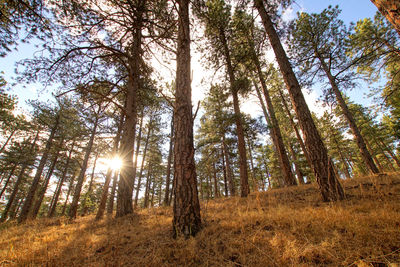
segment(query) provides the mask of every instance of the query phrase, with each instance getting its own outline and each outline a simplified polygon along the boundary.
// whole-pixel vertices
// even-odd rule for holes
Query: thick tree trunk
[[[132,199],[134,183],[133,179],[135,170],[134,169],[133,161],[137,118],[137,101],[141,72],[140,64],[141,60],[142,33],[143,21],[143,13],[145,10],[145,0],[139,0],[136,10],[135,30],[133,38],[132,56],[129,62],[129,66],[128,89],[126,97],[126,119],[123,128],[121,142],[121,153],[123,164],[123,168],[121,168],[117,194],[117,208],[116,217],[121,217],[133,213],[133,206]]]
[[[238,96],[238,92],[239,88],[237,88],[235,75],[233,69],[232,64],[231,57],[225,34],[224,30],[222,28],[219,32],[219,37],[221,41],[223,47],[224,53],[229,79],[233,101],[234,110],[235,116],[236,129],[238,141],[239,158],[240,174],[241,193],[241,197],[246,197],[250,193],[250,189],[248,183],[248,170],[247,163],[246,146],[244,137],[244,133],[240,108]]]
[[[272,137],[274,145],[278,153],[278,157],[282,169],[284,181],[286,186],[291,186],[297,184],[291,168],[288,156],[284,145],[282,136],[278,121],[276,117],[275,112],[269,92],[262,72],[261,65],[257,56],[254,50],[252,51],[253,57],[253,61],[256,67],[259,80],[260,80],[261,85],[266,103],[270,120],[270,129],[272,133]],[[254,44],[252,47],[254,48]]]
[[[85,154],[81,169],[79,175],[77,179],[77,184],[76,184],[73,198],[69,212],[69,217],[73,219],[76,218],[78,207],[78,205],[80,197],[83,184],[85,180],[85,175],[90,155],[91,154],[99,119],[100,107],[99,107],[91,133],[89,141],[85,150]]]
[[[365,164],[370,171],[375,174],[379,173],[378,169],[374,163],[372,158],[365,144],[364,138],[362,136],[355,122],[354,118],[347,105],[337,85],[335,77],[332,75],[328,66],[316,50],[316,54],[321,64],[322,68],[327,76],[338,103],[342,110],[343,115],[346,118],[354,136],[361,155]]]
[[[150,118],[150,120],[148,123],[148,131],[146,139],[142,157],[141,168],[139,173],[138,182],[136,188],[136,192],[135,197],[134,206],[137,207],[138,200],[141,184],[142,177],[143,173],[146,156],[148,148],[149,141],[152,131],[152,118]]]
[[[58,200],[62,190],[62,187],[67,176],[67,174],[69,170],[69,166],[72,158],[72,154],[75,146],[75,141],[74,139],[69,152],[65,167],[63,171],[62,175],[58,184],[57,189],[54,196],[52,204],[50,207],[48,214],[48,218],[53,217],[57,206]]]
[[[49,182],[52,175],[60,154],[61,150],[64,140],[62,139],[60,140],[60,144],[59,146],[52,162],[49,169],[40,191],[38,197],[32,210],[31,209],[30,217],[34,219],[36,218],[48,187]]]
[[[236,194],[235,185],[233,179],[233,174],[230,162],[229,152],[227,147],[225,138],[225,134],[226,133],[222,134],[222,145],[223,153],[225,160],[227,175],[228,182],[229,186],[229,190],[230,196],[235,196]]]
[[[168,206],[170,202],[169,196],[170,192],[170,185],[171,169],[171,165],[173,154],[173,139],[174,141],[173,135],[174,129],[173,118],[174,116],[172,115],[171,125],[170,136],[169,152],[168,157],[167,165],[166,180],[166,184],[164,202],[164,206]]]
[[[28,217],[28,215],[32,206],[34,197],[43,171],[45,165],[48,157],[49,152],[53,142],[56,131],[57,131],[60,119],[60,114],[57,114],[55,123],[54,124],[52,128],[44,150],[39,165],[37,169],[33,180],[24,203],[19,217],[18,218],[18,223],[21,223],[25,221]]]
[[[177,52],[176,89],[175,95],[176,99],[174,113],[174,191],[173,218],[172,224],[173,236],[184,235],[186,239],[190,236],[195,236],[201,227],[200,207],[198,198],[197,183],[194,155],[193,132],[193,122],[191,98],[191,81],[190,77],[191,73],[190,62],[190,41],[189,0],[178,0],[179,8],[179,18]]]
[[[262,0],[254,0],[254,3],[260,14],[263,24],[268,36],[287,87],[292,101],[293,106],[298,117],[300,126],[305,137],[305,144],[312,163],[314,174],[317,180],[323,201],[336,201],[344,198],[344,191],[338,179],[335,174],[333,164],[328,155],[325,145],[324,145],[312,118],[311,113],[306,103],[299,84],[280,41],[270,17],[266,11]]]
[[[388,20],[394,27],[399,35],[400,35],[400,2],[397,0],[371,0],[371,1],[378,9]]]

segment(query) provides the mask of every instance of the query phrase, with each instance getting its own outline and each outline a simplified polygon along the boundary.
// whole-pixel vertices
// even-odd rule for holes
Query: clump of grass
[[[239,197],[223,198],[201,203],[202,207],[203,229],[195,238],[175,240],[171,238],[171,227],[172,213],[170,208],[157,208],[139,211],[136,215],[115,219],[105,219],[99,222],[94,222],[94,216],[81,217],[72,223],[63,218],[53,219],[41,219],[21,225],[10,223],[3,225],[0,231],[0,265],[97,266],[115,265],[119,266],[376,266],[380,264],[397,267],[400,261],[400,176],[396,173],[384,176],[372,176],[344,181],[343,185],[347,196],[345,200],[335,203],[322,203],[316,185],[307,185],[273,190],[262,193],[254,193],[245,199]]]

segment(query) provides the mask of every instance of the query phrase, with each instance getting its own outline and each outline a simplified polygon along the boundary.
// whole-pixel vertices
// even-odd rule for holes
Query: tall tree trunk
[[[389,153],[392,158],[396,163],[399,168],[400,168],[400,162],[396,155],[393,152],[384,142],[381,138],[378,138],[378,143],[379,141],[382,145],[384,150],[385,150]]]
[[[240,174],[241,193],[241,197],[246,197],[250,193],[250,189],[248,183],[248,169],[247,164],[246,145],[245,143],[243,126],[238,96],[238,91],[239,89],[236,82],[236,78],[233,69],[232,64],[231,57],[225,34],[224,30],[220,29],[219,33],[219,37],[221,42],[223,46],[225,60],[227,67],[233,102],[235,117],[236,129],[238,141],[239,158]]]
[[[222,145],[223,153],[225,160],[227,175],[227,177],[229,185],[229,192],[231,196],[235,196],[236,194],[235,185],[233,179],[233,174],[230,162],[229,152],[226,144],[225,133],[223,133],[222,136]]]
[[[254,165],[252,150],[251,141],[249,140],[247,140],[249,155],[250,161],[251,175],[253,186],[253,191],[257,191],[256,192],[259,190],[258,187]]]
[[[304,184],[304,175],[298,163],[297,162],[297,157],[296,152],[295,152],[293,147],[292,144],[289,143],[289,147],[295,167],[296,174],[299,182],[299,184]]]
[[[354,118],[347,105],[340,91],[336,82],[336,78],[332,75],[328,66],[324,60],[319,53],[315,51],[316,55],[318,58],[324,71],[328,78],[333,91],[335,95],[337,101],[342,110],[344,117],[346,118],[354,136],[361,155],[365,164],[370,171],[375,174],[379,173],[378,169],[374,163],[372,158],[365,144],[364,139],[359,130],[355,122]]]
[[[221,153],[223,172],[224,183],[225,197],[229,196],[228,195],[228,187],[227,176],[227,172],[225,162],[225,158],[223,154],[223,147],[222,149],[222,153]]]
[[[388,20],[393,26],[396,30],[399,35],[400,35],[400,2],[397,0],[371,0],[371,1],[378,9]]]
[[[217,171],[215,166],[215,162],[213,162],[213,171],[214,187],[214,192],[215,198],[221,197],[220,196],[219,188],[218,186]]]
[[[171,169],[171,165],[173,154],[173,135],[174,129],[173,118],[174,116],[172,115],[171,125],[170,136],[169,151],[167,165],[166,180],[166,184],[164,202],[164,206],[168,206],[170,202],[169,198],[170,190],[170,183]]]
[[[262,71],[260,62],[254,50],[254,45],[252,41],[250,41],[253,49],[252,53],[253,57],[253,61],[256,67],[258,77],[261,84],[262,89],[266,103],[270,121],[269,125],[272,133],[272,139],[277,152],[278,152],[278,158],[283,172],[283,176],[286,186],[291,186],[297,184],[291,168],[289,160],[284,144],[281,132],[278,121],[276,117],[274,108],[272,102]]]
[[[77,170],[75,174],[73,174],[70,178],[70,182],[67,193],[66,197],[61,214],[63,216],[65,215],[66,207],[68,203],[69,197],[72,190],[73,185],[75,180],[75,176],[76,177],[79,170]]]
[[[2,154],[6,147],[16,131],[16,129],[14,129],[7,138],[5,142],[0,149],[0,154]]]
[[[189,0],[177,0],[179,8],[177,55],[176,86],[175,98],[176,96],[174,115],[174,193],[173,216],[172,226],[173,232],[173,237],[183,234],[187,239],[190,236],[195,236],[201,227],[200,207],[198,198],[197,183],[194,155],[193,132],[193,120],[191,98],[191,81],[190,77],[191,73],[190,62],[190,39]]]
[[[13,204],[16,198],[19,191],[20,184],[22,183],[25,173],[25,172],[28,167],[28,161],[26,158],[22,163],[21,169],[19,173],[16,181],[14,185],[13,190],[10,196],[9,197],[7,204],[4,210],[3,211],[0,221],[1,222],[5,221],[7,218],[8,214],[10,210],[12,211]],[[30,147],[30,149],[29,156],[34,150],[36,145],[37,139],[38,141],[40,131],[37,131],[33,142]],[[10,216],[11,218],[11,213]]]
[[[94,177],[95,171],[96,166],[99,155],[99,153],[96,153],[96,154],[93,165],[91,177],[89,184],[88,189],[86,193],[82,202],[82,216],[84,216],[86,215],[88,211],[87,202],[88,198],[90,198],[91,194],[92,194]]]
[[[103,216],[105,211],[110,182],[112,177],[112,172],[111,168],[108,168],[106,175],[105,183],[104,184],[102,194],[99,205],[97,214],[96,215],[95,220],[100,220]],[[117,133],[114,139],[113,150],[113,157],[116,157],[118,153],[118,146],[122,129],[123,116],[121,114],[121,118],[120,121],[118,125]],[[135,158],[134,169],[137,169],[136,168],[137,156],[139,152],[137,148]],[[143,119],[143,115],[142,114],[142,119],[140,125],[140,132],[141,132],[142,123]],[[119,170],[115,170],[116,174]],[[112,210],[111,208],[111,212],[112,214]],[[140,136],[139,139],[140,141]]]
[[[57,151],[51,164],[49,169],[38,196],[38,198],[35,203],[33,209],[31,210],[30,217],[34,219],[36,218],[48,187],[49,182],[59,157],[64,140],[63,137],[60,141],[59,148],[58,146]]]
[[[150,186],[151,180],[150,181],[152,173],[151,175],[152,168],[151,164],[149,164],[147,174],[145,189],[144,200],[143,208],[147,208],[148,207],[149,195]]]
[[[60,110],[56,117],[56,120],[52,128],[41,158],[39,165],[37,169],[31,185],[24,203],[19,217],[18,218],[18,223],[21,223],[25,221],[28,217],[28,215],[32,206],[34,197],[45,165],[46,164],[50,149],[52,145],[54,138],[56,132],[58,128],[60,119]]]
[[[372,153],[372,157],[375,162],[376,166],[379,168],[379,172],[384,172],[384,170],[381,164],[380,163],[380,162],[376,156],[375,152],[373,155]],[[373,151],[370,145],[368,140],[366,139],[364,139],[366,145],[368,150],[371,151]]]
[[[53,217],[57,206],[58,200],[62,190],[62,187],[66,178],[67,174],[69,170],[69,166],[72,158],[72,154],[75,146],[75,140],[73,140],[71,147],[71,148],[69,151],[68,157],[62,175],[58,184],[57,189],[54,196],[52,204],[50,207],[48,214],[48,218]]]
[[[339,142],[336,137],[336,135],[331,132],[331,136],[334,142],[335,143],[339,153],[340,158],[344,166],[344,172],[347,179],[350,179],[351,177],[351,176],[348,169],[347,163],[342,152],[342,150],[340,146]]]
[[[142,110],[140,118],[141,118],[139,126],[139,129],[137,138],[135,156],[134,163],[134,167],[133,184],[133,189],[135,184],[137,173],[137,165],[138,157],[140,149],[141,141],[142,137],[142,133],[143,119],[144,113],[143,115],[143,110]]]
[[[278,91],[283,104],[289,119],[291,126],[293,129],[296,135],[298,141],[306,159],[311,170],[313,168],[312,163],[309,156],[302,138],[299,132],[298,128],[295,123],[292,115],[288,106],[288,104],[285,99],[282,91],[280,87]]]
[[[107,213],[108,215],[112,215],[114,208],[114,202],[116,190],[118,180],[119,172],[120,171],[115,171],[114,173],[113,182],[110,195],[108,200]]]
[[[134,183],[133,178],[135,172],[133,162],[137,117],[137,100],[139,89],[141,70],[140,66],[141,58],[142,35],[143,19],[143,13],[145,10],[145,0],[139,0],[136,10],[135,30],[133,38],[132,56],[129,62],[128,89],[126,97],[126,119],[123,127],[121,141],[121,152],[123,164],[123,168],[121,168],[117,194],[117,208],[116,217],[121,217],[133,213],[133,206],[132,199]]]
[[[0,193],[0,198],[1,198],[4,192],[5,192],[9,182],[14,174],[14,173],[16,169],[17,165],[15,162],[12,168],[9,173],[4,185]]]
[[[9,219],[15,219],[17,215],[19,210],[21,207],[23,203],[23,196],[19,197],[17,195],[16,201],[14,201],[12,206],[11,207],[9,211]]]
[[[262,0],[254,0],[254,4],[259,13],[273,49],[282,74],[290,95],[292,103],[298,118],[300,126],[305,137],[305,144],[313,166],[313,171],[318,183],[323,201],[336,201],[344,198],[344,191],[334,171],[333,163],[329,157],[325,146],[313,121],[310,110],[309,110],[297,79],[293,71],[270,17],[265,8]]]
[[[91,133],[89,141],[85,149],[85,154],[81,169],[79,175],[77,179],[77,185],[76,183],[73,199],[70,208],[68,216],[73,219],[76,218],[78,207],[78,205],[80,197],[83,184],[85,180],[85,176],[89,159],[91,154],[99,119],[100,107],[99,107],[94,123]]]
[[[148,148],[149,141],[152,131],[152,118],[150,118],[150,120],[148,124],[148,131],[147,135],[143,152],[141,166],[139,174],[138,181],[136,189],[135,196],[134,206],[137,207],[138,200],[141,184],[142,177],[143,173],[146,156]]]

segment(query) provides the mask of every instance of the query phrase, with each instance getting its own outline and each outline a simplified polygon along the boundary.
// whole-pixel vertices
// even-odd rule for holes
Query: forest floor
[[[48,219],[39,219],[19,226],[12,222],[0,225],[0,266],[363,266],[400,266],[400,174],[366,177],[343,181],[347,199],[336,203],[321,203],[316,185],[305,185],[296,187],[270,190],[269,192],[254,193],[247,198],[233,197],[201,202],[203,229],[196,237],[187,240],[180,238],[175,240],[171,238],[172,208],[155,208],[138,211],[136,215],[115,219],[107,218],[96,223],[93,216],[82,217],[71,223],[66,218]]]

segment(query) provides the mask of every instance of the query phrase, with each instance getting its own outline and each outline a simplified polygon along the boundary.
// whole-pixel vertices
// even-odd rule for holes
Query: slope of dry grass
[[[93,222],[94,216],[83,217],[70,224],[66,219],[42,219],[17,226],[12,223],[0,225],[0,265],[9,266],[196,266],[399,266],[400,260],[400,174],[393,174],[388,176],[372,177],[365,177],[344,182],[347,199],[337,203],[321,203],[315,185],[307,185],[286,189],[279,189],[264,193],[252,194],[248,199],[233,198],[202,202],[202,218],[204,222],[204,229],[194,238],[172,240],[171,235],[171,208],[157,208],[140,211],[137,215],[118,219],[108,219],[98,222]]]

